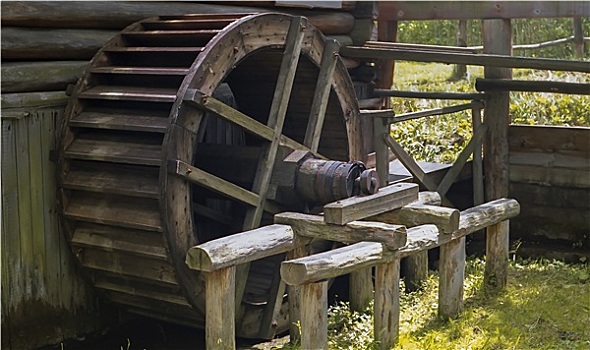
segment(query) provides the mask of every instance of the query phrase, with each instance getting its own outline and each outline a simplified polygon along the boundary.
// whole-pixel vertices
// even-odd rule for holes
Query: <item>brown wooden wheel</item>
[[[272,171],[277,161],[294,149],[308,149],[322,157],[338,160],[361,159],[360,123],[357,102],[351,80],[337,53],[337,43],[328,40],[304,18],[277,14],[241,15],[209,15],[164,16],[135,23],[108,42],[95,56],[74,90],[61,129],[59,163],[59,188],[64,227],[74,252],[95,286],[110,300],[125,306],[130,311],[178,323],[200,327],[204,325],[204,284],[200,275],[185,265],[185,255],[190,247],[205,241],[270,223],[275,212],[295,209],[293,202],[283,201],[274,193]],[[236,333],[244,337],[269,337],[288,328],[284,287],[279,283],[278,266],[281,256],[238,268],[237,289],[241,302]]]

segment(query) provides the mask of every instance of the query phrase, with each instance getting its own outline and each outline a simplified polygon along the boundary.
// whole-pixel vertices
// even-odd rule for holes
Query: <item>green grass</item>
[[[452,114],[418,119],[395,124],[392,128],[392,136],[412,155],[418,160],[445,163],[452,163],[472,136],[471,111],[464,111]],[[570,95],[547,93],[512,92],[510,110],[512,122],[517,124],[538,125],[590,126],[590,97],[582,95]],[[466,79],[457,81],[449,81],[453,71],[453,65],[407,62],[397,62],[395,67],[394,88],[398,90],[423,91],[475,92],[475,79],[483,76],[483,67],[468,66],[468,73]],[[582,83],[590,83],[590,76],[583,73],[555,72],[516,69],[512,72],[514,79],[527,80],[549,80]],[[469,102],[464,101],[392,98],[392,109],[398,114]]]
[[[400,342],[394,349],[438,350],[455,349],[590,349],[590,266],[586,263],[569,265],[561,262],[545,260],[521,260],[511,262],[509,269],[508,286],[505,292],[496,295],[486,294],[482,287],[484,266],[483,260],[474,258],[467,261],[466,276],[464,287],[465,299],[465,308],[458,318],[453,320],[444,320],[437,317],[438,286],[436,273],[431,273],[422,291],[401,295]],[[329,308],[329,349],[370,349],[377,348],[372,335],[372,308],[363,313],[350,312],[347,303]],[[284,348],[293,349],[292,345]]]

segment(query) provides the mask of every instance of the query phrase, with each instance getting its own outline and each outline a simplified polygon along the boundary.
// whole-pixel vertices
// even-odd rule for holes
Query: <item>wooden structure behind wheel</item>
[[[273,214],[286,210],[301,210],[309,200],[281,190],[277,171],[283,159],[295,150],[305,151],[315,159],[347,161],[362,158],[358,104],[350,78],[338,55],[338,43],[328,40],[304,18],[275,14],[245,15],[203,15],[164,16],[135,23],[113,38],[97,53],[72,93],[61,130],[59,153],[59,194],[64,225],[73,251],[94,285],[107,298],[133,312],[172,322],[203,327],[205,296],[203,277],[185,266],[187,249],[199,243],[271,223]],[[236,327],[237,336],[248,337],[270,336],[288,329],[287,303],[278,271],[281,255],[238,268],[236,287],[239,306]]]

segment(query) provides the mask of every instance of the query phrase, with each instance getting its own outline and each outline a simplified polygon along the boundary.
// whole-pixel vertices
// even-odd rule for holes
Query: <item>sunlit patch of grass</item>
[[[399,343],[394,349],[436,349],[588,349],[590,344],[590,268],[587,263],[571,265],[556,261],[542,260],[518,260],[510,263],[507,290],[499,294],[488,294],[483,289],[484,261],[475,257],[467,261],[465,286],[465,309],[456,320],[445,320],[437,317],[438,279],[435,273],[431,273],[422,290],[409,294],[402,294],[401,300],[400,335]],[[331,308],[329,312],[329,349],[372,349],[377,347],[372,335],[372,310],[367,310],[366,314],[350,312],[347,304],[340,304]]]

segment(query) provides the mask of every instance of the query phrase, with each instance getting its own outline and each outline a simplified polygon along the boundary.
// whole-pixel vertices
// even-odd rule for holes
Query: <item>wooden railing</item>
[[[236,265],[287,252],[287,260],[281,264],[281,278],[288,286],[289,309],[292,341],[301,343],[302,348],[326,349],[327,345],[327,298],[328,280],[338,276],[375,267],[375,337],[382,349],[388,349],[396,343],[399,331],[399,262],[402,258],[441,246],[440,271],[439,314],[444,317],[456,317],[462,309],[463,283],[465,263],[465,236],[484,228],[507,225],[507,220],[519,214],[519,204],[513,199],[500,199],[463,211],[438,206],[442,198],[435,192],[418,192],[417,184],[401,183],[382,188],[377,194],[338,201],[324,207],[324,216],[295,213],[282,213],[275,215],[275,224],[210,241],[190,249],[186,260],[188,267],[205,273],[206,289],[206,343],[208,349],[235,349],[235,277]],[[311,256],[307,246],[313,238],[342,242],[347,246]],[[486,266],[486,274],[492,276],[506,272],[496,270],[504,265]],[[351,298],[358,294],[357,289],[366,289],[364,285],[351,285]],[[487,251],[488,258],[503,259],[493,255],[499,252]]]

